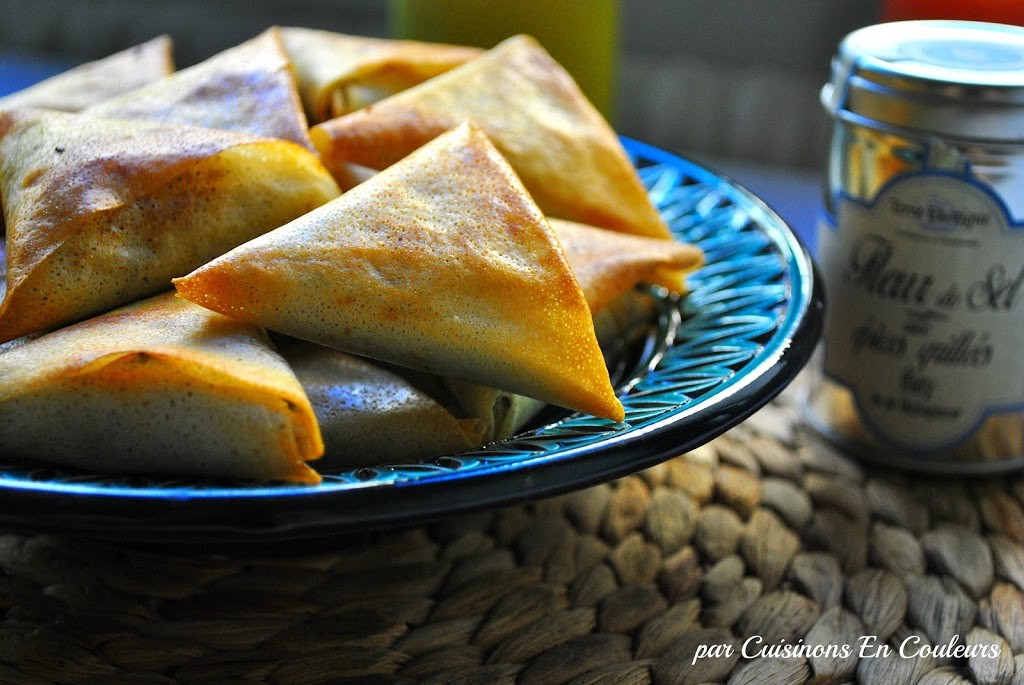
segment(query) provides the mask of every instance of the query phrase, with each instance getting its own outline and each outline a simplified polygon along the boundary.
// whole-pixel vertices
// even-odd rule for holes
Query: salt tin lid
[[[886,23],[867,27],[849,34],[842,42],[832,63],[831,81],[822,88],[821,99],[827,111],[837,118],[881,128],[907,129],[959,139],[1024,144],[1024,28],[999,24],[962,21],[923,20]]]

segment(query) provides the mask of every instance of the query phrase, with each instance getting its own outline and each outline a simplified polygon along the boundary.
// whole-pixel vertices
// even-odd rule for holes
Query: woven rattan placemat
[[[262,557],[141,551],[87,540],[15,535],[0,536],[0,600],[6,618],[0,627],[0,683],[410,683],[624,683],[852,683],[908,685],[1024,683],[1024,477],[974,480],[909,476],[865,467],[828,448],[803,427],[795,407],[795,387],[736,429],[704,447],[627,478],[557,498],[469,515],[411,529],[375,534],[325,552]],[[927,645],[946,647],[937,655],[923,654]],[[781,645],[796,653],[772,653],[765,649]]]

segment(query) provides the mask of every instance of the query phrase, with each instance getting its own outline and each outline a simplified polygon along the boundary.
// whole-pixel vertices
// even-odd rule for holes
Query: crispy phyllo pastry
[[[323,207],[234,250],[175,282],[180,295],[212,309],[302,339],[400,365],[499,388],[617,421],[624,416],[610,383],[584,296],[549,225],[503,157],[475,126],[466,122]]]
[[[703,265],[703,254],[699,247],[692,245],[618,233],[581,224],[557,219],[549,219],[552,228],[559,240],[576,277],[586,297],[592,313],[596,313],[625,292],[639,283],[662,286],[671,292],[680,294],[686,291],[686,274]]]
[[[483,422],[476,419],[458,419],[436,400],[401,376],[361,358],[322,346],[304,342],[283,345],[281,352],[292,368],[310,400],[317,417],[325,447],[324,457],[317,462],[318,469],[325,470],[389,463],[403,463],[464,451],[483,442]]]
[[[313,153],[294,143],[205,128],[109,119],[41,110],[0,111],[0,189],[7,230],[7,293],[0,307],[0,342],[85,318],[170,288],[170,279],[186,273],[235,246],[282,225],[339,195],[337,186]]]
[[[699,266],[703,260],[702,252],[695,246],[615,232],[557,219],[548,219],[585,296],[594,319],[596,335],[608,360],[614,364],[621,350],[630,344],[632,332],[653,317],[653,301],[646,294],[630,290],[639,283],[659,285],[675,293],[684,293],[686,289],[685,275]],[[419,376],[415,381],[442,401],[458,416],[475,417],[484,423],[483,442],[506,439],[519,431],[543,409],[544,404],[534,399],[453,378],[436,377],[433,385]]]
[[[320,477],[305,463],[321,455],[323,448],[314,412],[294,374],[270,343],[262,329],[216,314],[167,293],[54,332],[0,354],[0,454],[49,465],[112,473],[153,473],[317,483]]]
[[[307,121],[302,108],[290,61],[284,52],[278,28],[271,28],[251,40],[224,51],[200,63],[113,99],[106,100],[85,110],[89,114],[112,118],[137,119],[209,127],[292,141],[311,149]]]
[[[0,99],[0,109],[35,107],[72,112],[76,112],[102,101],[136,89],[164,77],[173,71],[172,42],[168,36],[160,36],[149,41],[93,62],[86,63]]]
[[[389,369],[441,404],[455,417],[477,421],[480,437],[474,446],[511,437],[548,405],[540,400],[455,378],[442,376],[390,365]]]
[[[511,437],[518,432],[547,405],[543,402],[533,398],[465,381],[460,379],[447,377],[439,379],[442,386],[442,397],[450,398],[451,405],[459,416],[473,417],[481,422],[483,430],[481,443],[496,441]]]
[[[418,84],[464,63],[482,53],[481,48],[347,35],[328,31],[286,26],[281,31],[286,51],[293,61],[307,113],[312,121],[319,122],[345,114]]]
[[[518,36],[506,40],[487,53],[437,77],[367,107],[313,127],[311,136],[329,170],[348,179],[348,163],[379,169],[386,168],[430,140],[467,119],[477,124],[508,160],[540,207],[549,215],[614,230],[667,239],[671,233],[649,198],[635,169],[614,131],[578,88],[570,76],[533,38]]]

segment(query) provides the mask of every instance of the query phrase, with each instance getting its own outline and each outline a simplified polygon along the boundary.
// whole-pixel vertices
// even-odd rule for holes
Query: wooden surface
[[[527,683],[863,683],[883,685],[1024,683],[1024,484],[1020,477],[980,480],[922,478],[864,467],[827,447],[806,431],[795,408],[796,388],[712,444],[622,480],[548,500],[377,535],[317,554],[273,556],[186,555],[50,536],[0,536],[0,682],[7,683]],[[849,644],[851,653],[772,658],[755,655],[759,646]],[[984,655],[967,658],[900,656],[898,646],[947,645],[952,638]]]

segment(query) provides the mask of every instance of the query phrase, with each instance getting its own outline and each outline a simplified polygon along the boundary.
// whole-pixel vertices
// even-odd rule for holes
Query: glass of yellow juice
[[[606,117],[611,118],[613,113],[616,62],[618,53],[619,0],[518,0],[514,2],[495,2],[491,0],[390,0],[391,31],[394,37],[490,48],[507,37],[522,33],[532,35],[572,75],[586,95]]]

